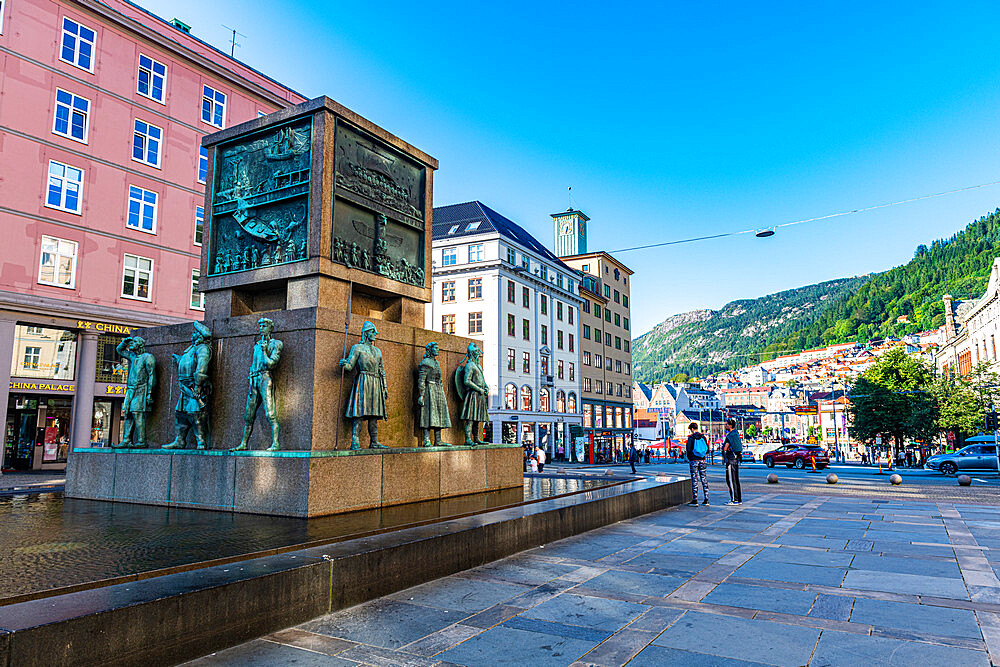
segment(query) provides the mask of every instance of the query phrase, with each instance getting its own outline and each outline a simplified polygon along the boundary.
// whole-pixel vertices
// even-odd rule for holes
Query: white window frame
[[[470,244],[468,247],[468,263],[484,262],[484,245],[480,243],[481,244]]]
[[[228,98],[227,94],[208,85],[203,85],[203,93],[201,115],[202,122],[214,127],[223,128],[225,127]],[[216,107],[220,105],[222,110],[221,117],[221,123],[214,122]],[[206,121],[205,116],[206,111],[205,107],[206,101],[212,106],[209,115],[210,119]],[[220,103],[217,96],[222,96],[222,100]],[[211,96],[208,91],[211,91]]]
[[[203,243],[204,231],[204,206],[196,206],[195,215],[195,228],[193,240],[193,244],[200,247]],[[202,231],[202,240],[198,240],[198,231],[199,227]]]
[[[165,101],[167,74],[167,65],[155,59],[140,52],[138,61],[136,85],[136,92],[141,96],[145,97],[161,104],[165,105]],[[144,70],[147,74],[149,86],[149,90],[146,94],[140,89],[141,81],[140,75]],[[156,97],[153,93],[154,87],[153,82],[158,76],[161,80],[160,90],[161,92],[161,97]],[[150,62],[150,68],[143,67],[142,59],[147,58]],[[163,68],[162,75],[156,73],[154,68],[158,65]]]
[[[21,368],[24,370],[37,370],[40,365],[41,346],[25,346],[21,364]]]
[[[92,29],[85,25],[68,17],[63,17],[60,39],[58,46],[59,52],[59,60],[65,62],[90,73],[94,73],[94,63],[96,59],[96,30]],[[85,67],[79,63],[80,57],[80,51],[79,46],[81,42],[90,44],[90,67]],[[76,47],[74,50],[74,59],[70,60],[63,57],[64,44],[67,36],[69,36],[76,40]],[[93,40],[88,42],[80,36],[80,29],[81,28],[93,33]],[[67,22],[74,24],[77,28],[77,34],[73,34],[67,30]]]
[[[79,215],[82,215],[82,202],[84,173],[82,169],[54,160],[50,160],[46,176],[45,197],[45,207]],[[76,183],[77,208],[71,208],[65,205],[68,190],[66,186]],[[59,182],[61,195],[60,204],[52,204],[49,200],[49,192],[54,180]],[[69,180],[67,173],[70,169],[79,173],[80,177],[78,181]],[[62,167],[63,175],[53,174],[54,166]]]
[[[153,272],[155,264],[153,259],[127,253],[125,253],[123,260],[123,268],[121,288],[121,294],[122,298],[150,302],[152,301],[152,288]],[[135,294],[125,294],[125,277],[130,268],[135,272],[133,284],[135,291],[138,292],[139,280],[139,276],[140,272],[148,273],[147,284],[147,289],[148,297],[142,297]],[[149,262],[149,270],[140,269],[138,265],[140,260],[144,260]],[[135,259],[136,267],[130,267],[128,265],[129,258]]]
[[[77,242],[46,235],[42,235],[41,242],[39,269],[37,283],[44,285],[58,287],[66,289],[75,289],[75,281],[79,246]],[[72,258],[72,267],[70,271],[70,280],[69,284],[58,283],[58,270],[62,259],[71,255],[63,255],[61,244],[71,245],[73,249]],[[53,258],[51,265],[53,269],[53,281],[44,280],[42,276],[43,269],[48,265],[44,260],[46,254]],[[46,242],[55,244],[55,251],[46,251]]]
[[[3,34],[4,14],[5,4],[5,0],[0,0],[0,34]]]
[[[457,265],[457,248],[443,248],[442,251],[442,266],[452,266]]]
[[[128,204],[126,214],[126,228],[154,235],[156,234],[158,213],[158,193],[133,185],[129,185],[129,189]],[[146,206],[151,204],[144,199],[146,194],[152,194],[154,198],[152,205],[152,229],[147,230],[142,227],[143,213]],[[132,204],[133,200],[139,203],[139,226],[132,226],[130,223]],[[139,197],[134,196],[133,190],[137,190],[141,193]]]
[[[132,160],[159,169],[161,160],[163,141],[163,129],[139,118],[135,118],[133,124]],[[136,157],[136,139],[141,141],[140,151],[142,156]],[[140,128],[140,124],[146,127],[144,131]],[[154,159],[150,160],[151,153]]]
[[[91,100],[63,89],[57,88],[54,106],[52,133],[83,144],[88,144],[89,140],[89,120],[91,105]],[[82,114],[84,117],[82,138],[75,137],[72,133],[73,122],[72,121],[74,112]],[[59,106],[63,106],[68,109],[67,132],[60,132],[57,128]],[[69,106],[59,100],[59,93],[63,93],[71,97]],[[86,102],[86,111],[79,109],[76,104],[77,99]]]
[[[198,280],[200,279],[200,269],[192,269],[191,286],[191,291],[189,303],[190,309],[198,311],[205,311],[204,298],[204,294],[197,289]],[[198,305],[194,305],[196,294]]]
[[[199,184],[206,184],[209,160],[209,153],[207,148],[200,147],[196,179]],[[204,163],[205,178],[202,177],[202,163]]]

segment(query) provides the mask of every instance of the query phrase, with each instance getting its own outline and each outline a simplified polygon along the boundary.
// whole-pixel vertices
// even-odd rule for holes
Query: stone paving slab
[[[745,493],[745,506],[674,507],[548,545],[324,617],[194,661],[194,665],[294,664],[299,665],[560,665],[610,667],[621,665],[924,665],[1000,665],[1000,553],[990,551],[989,541],[1000,535],[1000,508],[879,499]]]

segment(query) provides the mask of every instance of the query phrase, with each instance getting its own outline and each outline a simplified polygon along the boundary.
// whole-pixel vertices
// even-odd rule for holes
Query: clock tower
[[[555,233],[555,254],[560,257],[565,257],[587,253],[587,223],[590,219],[581,211],[570,208],[565,211],[550,215],[554,219]]]

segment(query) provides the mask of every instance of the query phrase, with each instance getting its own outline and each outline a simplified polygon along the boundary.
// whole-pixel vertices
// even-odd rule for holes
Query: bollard
[[[879,469],[877,474],[880,475],[884,474],[881,464],[881,459],[879,456],[878,463]]]
[[[812,468],[810,472],[812,473],[816,473],[818,472],[816,468],[815,460],[814,456],[810,458],[811,462]]]
[[[766,479],[767,483],[771,484],[775,484],[778,483],[778,477],[775,473],[771,473],[769,474],[768,474]]]
[[[889,481],[894,485],[899,485],[902,483],[902,479],[900,475],[898,474],[894,474],[890,476]]]
[[[837,483],[839,479],[837,475],[833,473],[829,473],[826,478],[826,482],[829,484],[835,484]]]
[[[972,478],[968,475],[963,474],[957,477],[958,484],[961,486],[970,486],[972,482]]]

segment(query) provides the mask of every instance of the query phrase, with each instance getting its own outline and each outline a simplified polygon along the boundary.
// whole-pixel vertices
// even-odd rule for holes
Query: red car
[[[800,470],[811,465],[811,460],[815,460],[816,469],[822,469],[827,467],[829,463],[829,456],[826,450],[818,445],[809,445],[787,444],[764,454],[762,459],[766,466],[770,468],[777,464],[784,464],[789,468],[794,467]]]

